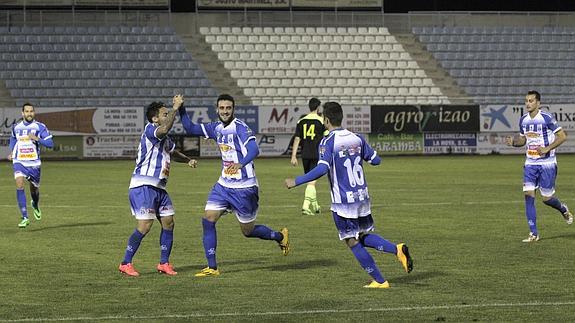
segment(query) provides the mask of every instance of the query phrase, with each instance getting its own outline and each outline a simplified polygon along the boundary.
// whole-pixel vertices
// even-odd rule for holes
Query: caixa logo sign
[[[476,105],[424,105],[420,106],[410,105],[403,105],[399,106],[372,106],[371,115],[371,133],[401,133],[442,132],[474,132],[479,130],[479,107]]]

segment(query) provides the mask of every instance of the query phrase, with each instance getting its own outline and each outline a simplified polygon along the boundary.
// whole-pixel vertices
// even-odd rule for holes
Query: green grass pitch
[[[227,215],[218,222],[218,261],[222,276],[200,279],[192,276],[205,265],[202,244],[201,218],[206,197],[219,174],[219,160],[199,160],[199,169],[190,169],[181,164],[173,165],[168,189],[176,209],[175,241],[171,260],[179,274],[175,277],[167,277],[154,272],[159,256],[159,224],[155,223],[133,261],[142,275],[136,279],[122,276],[117,270],[128,237],[136,225],[130,213],[127,192],[134,161],[44,162],[41,192],[42,221],[34,221],[27,229],[18,229],[19,213],[16,205],[11,163],[0,163],[0,320],[54,320],[143,321],[276,322],[359,321],[368,319],[378,321],[574,321],[575,225],[567,226],[558,212],[537,201],[538,223],[542,240],[533,244],[521,243],[528,233],[521,190],[523,156],[385,157],[379,167],[365,166],[377,232],[392,242],[407,242],[414,258],[415,268],[411,274],[405,274],[394,256],[370,251],[392,288],[385,290],[368,290],[361,287],[370,280],[343,242],[339,242],[329,209],[330,198],[325,177],[318,182],[318,197],[324,213],[318,216],[306,217],[299,214],[305,188],[284,189],[283,178],[299,175],[302,168],[290,167],[288,159],[257,159],[256,166],[260,187],[260,207],[258,222],[278,230],[284,226],[289,227],[292,247],[291,255],[283,257],[275,242],[243,238],[235,216]],[[575,208],[575,155],[560,155],[557,197]]]

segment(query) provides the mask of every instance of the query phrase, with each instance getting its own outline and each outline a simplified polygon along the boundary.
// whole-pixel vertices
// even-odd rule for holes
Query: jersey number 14
[[[315,132],[315,125],[313,124],[309,125],[309,128],[307,124],[304,124],[303,127],[303,137],[304,139],[311,138],[313,141],[316,135]]]

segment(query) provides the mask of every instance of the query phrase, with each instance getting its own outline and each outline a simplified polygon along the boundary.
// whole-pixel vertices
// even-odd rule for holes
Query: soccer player
[[[258,185],[253,161],[260,152],[254,135],[249,127],[245,123],[234,116],[234,100],[232,96],[223,93],[217,99],[217,113],[219,118],[219,122],[196,124],[192,123],[184,108],[180,109],[180,117],[184,128],[188,134],[195,136],[201,136],[215,140],[220,148],[222,163],[221,175],[209,194],[205,209],[205,214],[202,220],[203,232],[203,243],[208,265],[194,276],[198,277],[219,276],[220,272],[217,266],[216,257],[217,238],[216,229],[216,223],[228,209],[233,210],[240,224],[240,229],[245,237],[276,241],[284,256],[289,253],[288,229],[284,228],[279,232],[274,231],[267,226],[255,224],[258,208]]]
[[[536,223],[535,190],[538,189],[543,199],[543,203],[559,211],[568,225],[573,223],[573,216],[566,205],[554,196],[555,190],[555,182],[557,174],[557,163],[555,153],[555,149],[565,141],[567,136],[565,132],[550,113],[540,110],[540,94],[536,91],[528,91],[525,100],[527,112],[519,120],[519,136],[515,138],[511,136],[506,138],[506,143],[511,146],[518,147],[526,146],[526,158],[523,175],[523,191],[525,195],[525,212],[530,231],[528,237],[522,241],[527,243],[539,241],[540,237]]]
[[[33,214],[36,220],[41,220],[42,213],[39,207],[40,191],[39,192],[41,172],[40,145],[44,146],[48,148],[53,148],[53,143],[52,136],[44,124],[35,120],[35,113],[34,106],[28,102],[22,105],[22,121],[14,125],[11,134],[9,146],[11,153],[8,157],[13,163],[14,176],[16,184],[16,197],[18,206],[20,210],[22,219],[18,225],[19,228],[25,228],[30,224],[27,211],[27,202],[25,192],[25,180],[29,181],[30,193],[32,199],[31,203],[33,210]]]
[[[345,242],[365,271],[373,278],[373,282],[363,287],[370,288],[389,288],[389,283],[380,272],[373,259],[365,247],[373,248],[379,251],[395,254],[406,272],[411,272],[413,268],[413,262],[407,247],[404,243],[396,244],[390,242],[376,234],[370,233],[375,227],[371,213],[370,199],[363,169],[363,160],[375,166],[380,164],[381,159],[364,138],[346,129],[341,128],[343,113],[341,106],[336,102],[326,102],[323,107],[323,116],[324,124],[330,133],[321,142],[319,148],[319,161],[317,166],[306,174],[295,179],[288,178],[284,181],[288,189],[319,178],[327,173],[331,187],[332,202],[331,207],[335,224],[339,232],[339,238]]]
[[[291,162],[292,166],[297,166],[298,162],[296,155],[300,141],[302,145],[301,155],[304,173],[307,173],[318,164],[318,147],[320,142],[323,137],[325,130],[322,119],[317,112],[321,102],[318,98],[313,98],[308,101],[310,113],[298,121],[296,128],[292,149]],[[317,201],[316,192],[316,181],[312,181],[307,184],[305,192],[304,201],[302,207],[302,215],[311,215],[320,213],[321,209]]]
[[[119,267],[119,271],[129,276],[140,276],[132,264],[132,259],[137,251],[143,238],[151,229],[154,219],[158,219],[162,226],[160,238],[160,262],[157,266],[157,272],[172,276],[177,274],[169,260],[173,243],[174,216],[175,212],[170,198],[165,189],[170,172],[170,154],[176,154],[189,162],[187,165],[195,169],[197,162],[176,151],[174,142],[167,135],[173,125],[176,113],[183,103],[182,95],[176,95],[173,99],[173,108],[168,110],[163,102],[153,102],[147,107],[146,115],[148,122],[141,137],[136,160],[136,166],[130,181],[129,196],[132,215],[137,219],[137,227],[129,238],[124,258]]]

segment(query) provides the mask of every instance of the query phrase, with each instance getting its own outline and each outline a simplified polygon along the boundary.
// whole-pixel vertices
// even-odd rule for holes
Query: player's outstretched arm
[[[188,135],[197,136],[205,136],[204,130],[203,130],[201,125],[200,124],[196,124],[192,122],[187,113],[185,107],[183,107],[179,109],[180,120],[184,129]]]
[[[197,160],[191,158],[181,152],[177,150],[173,150],[171,154],[178,158],[175,158],[174,161],[179,162],[187,163],[188,166],[192,168],[196,168],[198,163],[197,164]]]
[[[319,178],[328,173],[329,169],[329,166],[325,163],[320,160],[320,161],[317,166],[312,169],[312,170],[305,174],[296,178],[292,187],[298,186],[305,183],[319,179]],[[288,183],[286,179],[286,187]],[[290,187],[288,186],[288,188],[292,188]]]
[[[291,178],[287,178],[286,180],[285,178],[285,184],[288,189],[290,189],[296,186],[295,183],[295,179]]]

